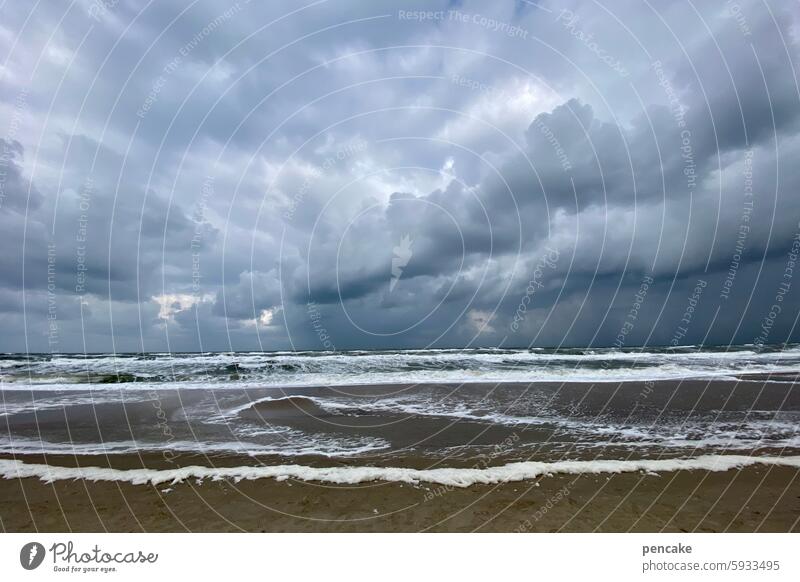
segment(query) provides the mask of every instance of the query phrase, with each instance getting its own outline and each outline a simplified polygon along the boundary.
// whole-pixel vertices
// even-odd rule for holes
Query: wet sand
[[[210,481],[153,486],[111,482],[63,481],[48,484],[32,478],[0,480],[0,524],[4,531],[147,532],[213,531],[292,532],[417,532],[421,531],[548,532],[634,531],[645,532],[783,532],[800,531],[800,471],[792,468],[760,466],[722,472],[692,471],[652,474],[635,473],[608,475],[556,475],[523,482],[455,488],[427,484],[367,483],[356,486],[336,486],[292,480]],[[114,458],[113,466],[142,467],[141,457]],[[98,458],[81,458],[81,466],[101,466]],[[66,457],[50,463],[68,465]],[[42,462],[41,458],[30,457],[25,462]]]

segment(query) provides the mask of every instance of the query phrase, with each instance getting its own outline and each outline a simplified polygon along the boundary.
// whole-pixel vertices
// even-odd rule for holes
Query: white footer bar
[[[551,576],[584,576],[592,580],[641,580],[666,578],[685,580],[800,580],[800,537],[790,534],[375,534],[1,534],[0,539],[0,572],[6,580],[88,579],[135,580],[191,579],[194,575],[210,581],[217,577],[227,582],[245,575],[267,580],[381,581],[386,580],[436,580],[481,581],[506,579],[535,580]]]

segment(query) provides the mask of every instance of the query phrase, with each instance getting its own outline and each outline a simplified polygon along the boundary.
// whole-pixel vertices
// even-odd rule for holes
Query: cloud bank
[[[800,243],[800,121],[800,13],[782,2],[740,1],[714,5],[571,2],[346,2],[197,2],[181,7],[135,1],[88,0],[67,5],[51,2],[0,8],[0,315],[3,351],[265,350],[424,347],[771,343],[796,341],[800,286],[795,273]]]

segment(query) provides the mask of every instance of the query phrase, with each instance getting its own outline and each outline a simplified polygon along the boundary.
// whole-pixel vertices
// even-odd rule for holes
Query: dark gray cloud
[[[5,328],[0,350],[277,349],[319,347],[321,329],[337,348],[442,345],[614,344],[643,281],[650,281],[637,323],[625,336],[628,343],[673,343],[688,301],[702,280],[700,306],[679,343],[797,340],[798,291],[794,263],[800,224],[800,112],[798,14],[785,3],[745,1],[730,5],[497,2],[329,2],[302,7],[292,3],[200,2],[185,6],[138,2],[61,4],[46,2],[24,9],[0,8],[0,194],[0,321]],[[764,322],[777,301],[782,311],[763,338]]]

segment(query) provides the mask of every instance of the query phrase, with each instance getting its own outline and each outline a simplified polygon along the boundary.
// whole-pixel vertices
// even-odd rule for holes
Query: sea
[[[126,474],[102,474],[111,479],[158,482],[186,478],[300,478],[345,483],[382,479],[407,481],[428,480],[461,486],[552,472],[656,471],[678,466],[724,470],[749,463],[800,465],[800,344],[709,347],[453,349],[193,353],[1,354],[0,359],[0,474],[9,478],[29,474],[44,479],[75,478],[80,469],[51,466],[48,460],[68,457],[99,460],[131,455],[158,460]]]

